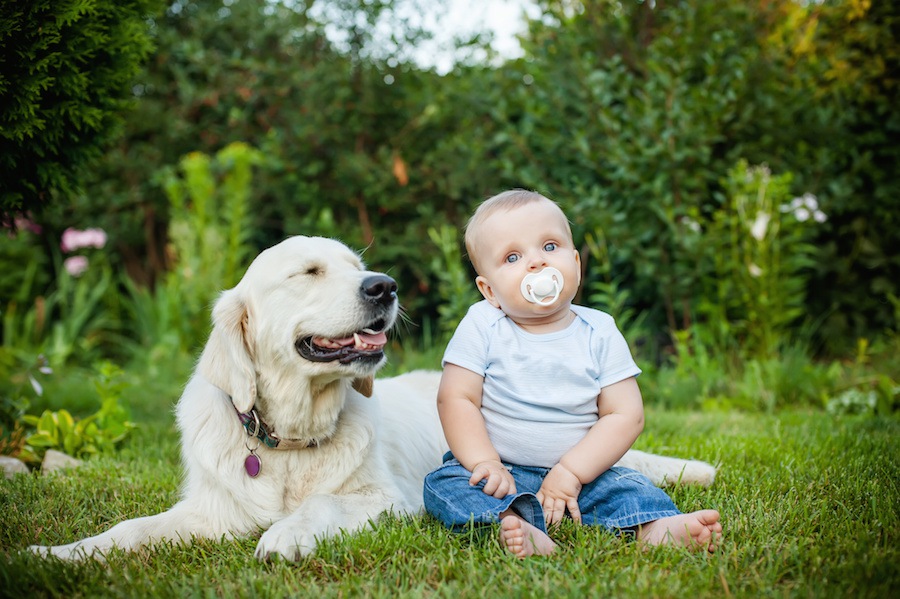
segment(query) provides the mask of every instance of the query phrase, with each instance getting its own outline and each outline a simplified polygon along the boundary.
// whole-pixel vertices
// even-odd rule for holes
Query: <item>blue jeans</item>
[[[550,469],[504,463],[509,469],[515,481],[517,492],[500,499],[483,493],[484,479],[474,486],[468,484],[472,474],[448,453],[442,466],[427,475],[424,482],[424,502],[426,511],[452,530],[459,533],[468,523],[485,524],[498,522],[500,514],[511,508],[521,517],[546,533],[543,509],[535,496]],[[601,526],[617,534],[658,519],[681,513],[663,490],[655,486],[643,474],[627,468],[613,467],[582,488],[578,498],[583,524]]]

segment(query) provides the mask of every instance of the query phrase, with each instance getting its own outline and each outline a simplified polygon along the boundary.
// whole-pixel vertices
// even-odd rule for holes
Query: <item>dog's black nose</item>
[[[397,297],[397,285],[394,279],[384,274],[377,274],[365,278],[362,282],[360,291],[363,298],[370,302],[383,305],[388,305],[395,301]]]

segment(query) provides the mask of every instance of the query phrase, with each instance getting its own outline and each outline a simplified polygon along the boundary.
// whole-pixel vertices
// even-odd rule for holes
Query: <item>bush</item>
[[[0,6],[0,107],[0,169],[0,222],[27,209],[36,209],[50,202],[54,192],[67,196],[74,194],[87,163],[100,156],[105,146],[118,132],[122,111],[131,104],[131,83],[152,46],[145,18],[161,6],[161,0],[32,0],[27,2],[3,2]]]
[[[78,458],[83,458],[95,455],[112,453],[117,445],[124,439],[135,426],[129,419],[127,411],[119,402],[125,386],[121,379],[123,371],[107,361],[98,366],[94,385],[101,404],[98,411],[82,419],[75,419],[66,408],[55,411],[45,410],[40,416],[24,415],[23,422],[36,429],[24,439],[25,445],[18,457],[27,462],[39,463],[48,449],[56,449]]]

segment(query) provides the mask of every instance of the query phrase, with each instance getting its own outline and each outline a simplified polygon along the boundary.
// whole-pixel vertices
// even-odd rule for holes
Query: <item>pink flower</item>
[[[71,256],[64,261],[63,265],[66,271],[73,277],[78,277],[84,273],[88,269],[89,262],[87,258],[83,256]]]
[[[97,228],[90,228],[82,231],[69,227],[63,233],[60,246],[63,252],[69,253],[81,248],[92,247],[98,249],[102,249],[105,245],[107,241],[107,235],[104,230]]]
[[[24,229],[36,234],[40,234],[42,232],[42,228],[38,225],[27,218],[23,216],[17,216],[15,219],[15,226],[20,230]]]

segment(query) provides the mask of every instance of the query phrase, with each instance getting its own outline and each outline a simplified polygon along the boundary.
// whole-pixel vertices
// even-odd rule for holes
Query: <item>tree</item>
[[[13,214],[29,210],[38,211],[52,201],[55,193],[61,198],[71,197],[77,190],[87,165],[99,156],[108,143],[118,133],[122,113],[131,103],[133,79],[151,49],[151,40],[145,19],[162,5],[160,0],[36,0],[27,2],[5,1],[0,6],[0,121],[0,218],[8,221]]]

